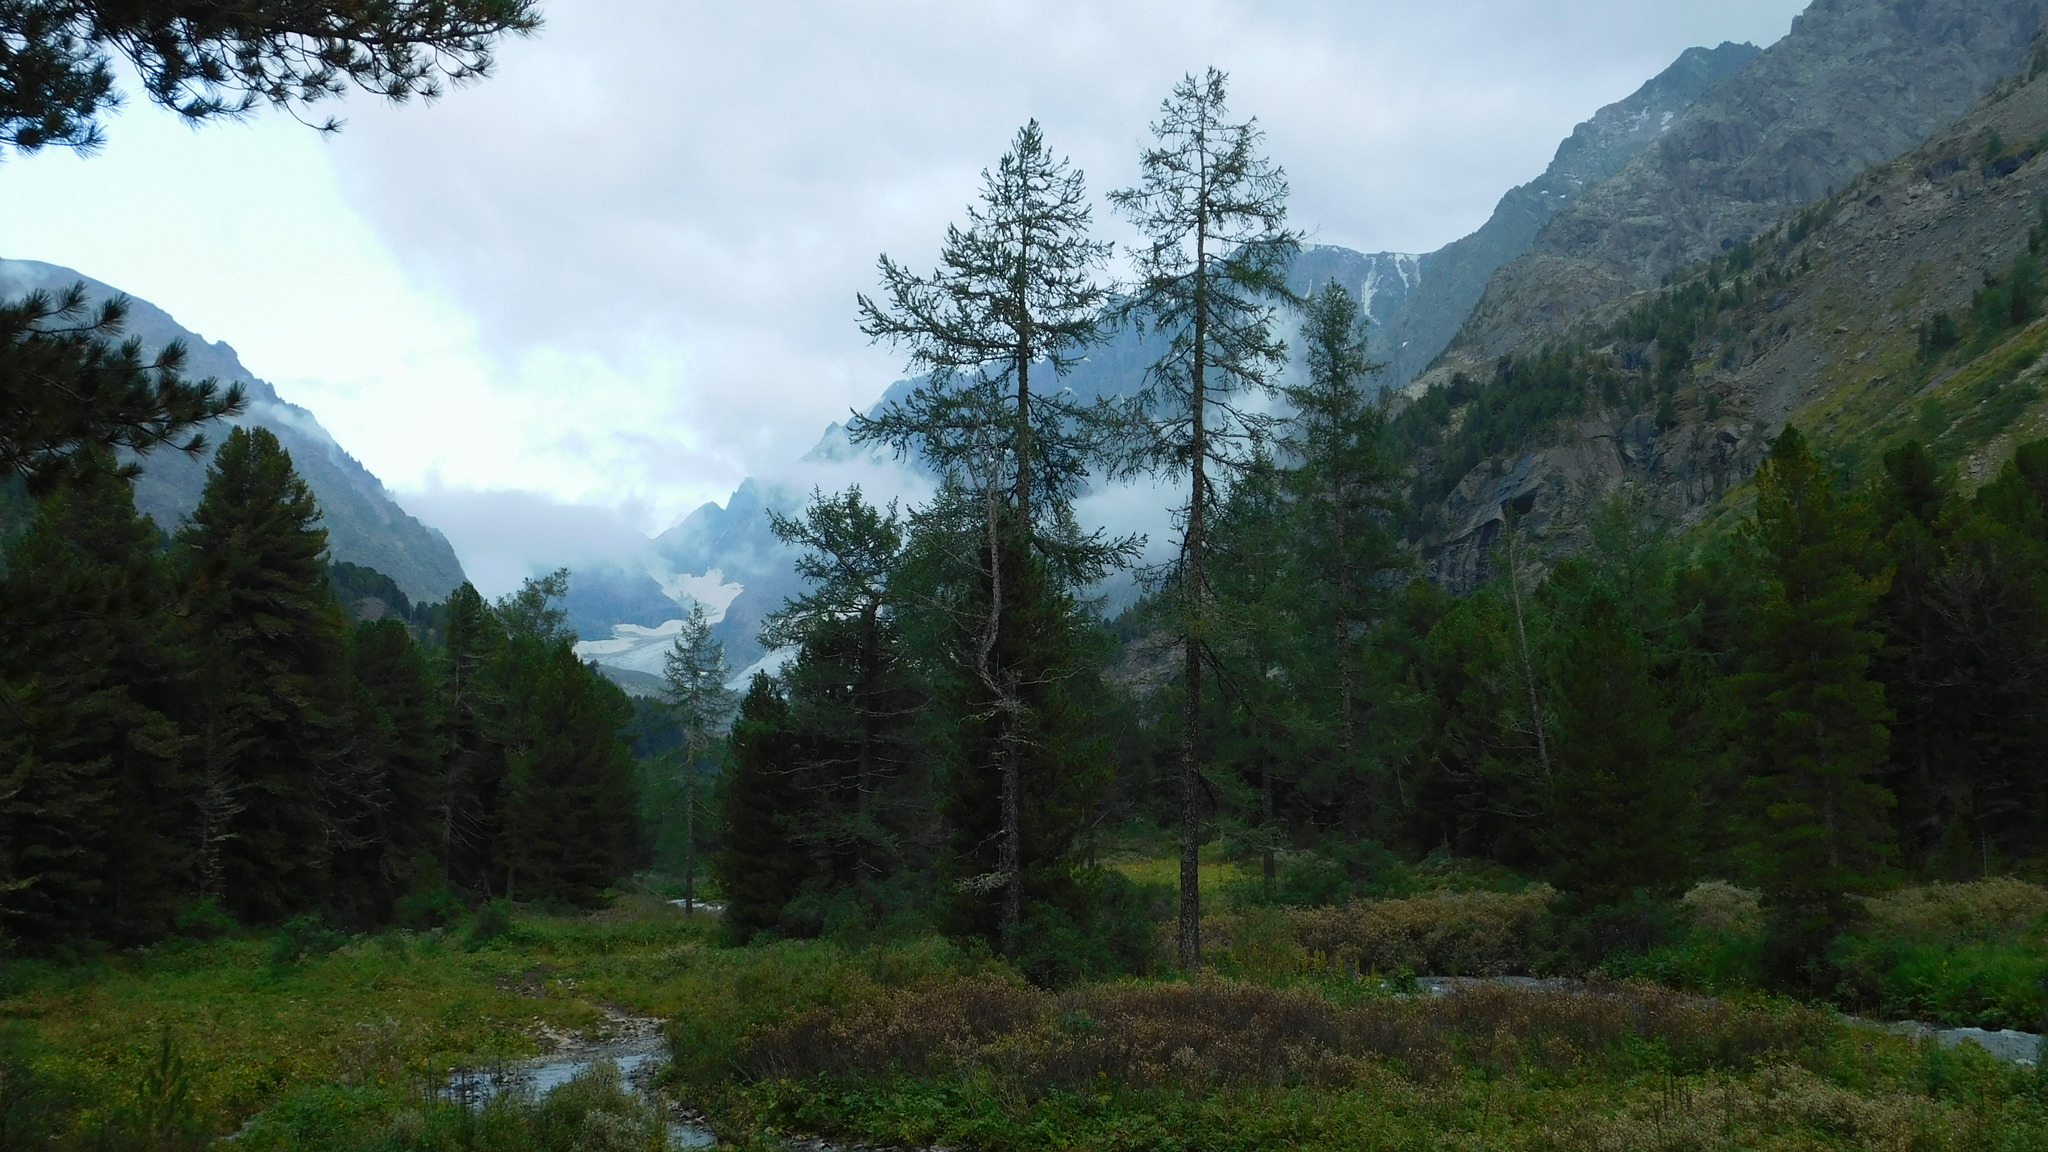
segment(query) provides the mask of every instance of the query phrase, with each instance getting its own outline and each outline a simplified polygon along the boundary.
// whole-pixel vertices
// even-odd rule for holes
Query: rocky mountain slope
[[[1577,392],[1559,392],[1545,419],[1526,422],[1510,446],[1460,474],[1437,477],[1444,490],[1422,542],[1430,570],[1451,587],[1468,587],[1495,569],[1488,553],[1503,534],[1505,505],[1522,509],[1532,553],[1556,555],[1574,547],[1589,508],[1628,483],[1678,523],[1693,522],[1732,510],[1779,428],[1796,421],[1853,474],[1867,473],[1882,450],[1907,437],[1922,439],[1969,484],[1990,478],[2017,441],[2048,434],[2048,412],[2039,371],[2048,327],[2040,318],[2038,250],[2048,248],[2048,80],[2041,57],[2008,50],[2001,55],[2020,71],[1907,152],[1840,182],[1832,194],[1675,276],[1668,286],[1623,297],[1576,325],[1548,323],[1538,331],[1572,363]],[[1460,381],[1467,403],[1450,405],[1425,466],[1451,460],[1496,399],[1532,412],[1533,376],[1496,373]],[[1532,355],[1533,336],[1517,346],[1476,316],[1463,341],[1514,351],[1518,367]],[[1992,13],[2022,49],[2032,40],[2002,3],[1965,6]],[[1534,262],[1494,285],[1504,293],[1532,294]],[[1567,294],[1593,259],[1550,262]],[[1442,387],[1450,355],[1416,408],[1428,408],[1461,389]],[[1849,56],[1895,61],[1901,50],[1888,34],[1877,52],[1845,44]],[[1926,26],[1940,60],[1942,37],[1968,23],[1954,20]],[[1760,199],[1729,208],[1735,214],[1760,212]],[[1631,189],[1650,182],[1640,172],[1620,178]],[[1701,219],[1725,218],[1703,202]]]
[[[240,423],[274,431],[319,501],[333,558],[385,572],[413,601],[441,601],[466,578],[451,546],[440,532],[419,522],[394,503],[382,484],[334,440],[309,411],[280,399],[273,386],[249,373],[227,343],[209,342],[186,329],[159,308],[132,297],[127,331],[151,349],[182,339],[188,351],[188,376],[243,383],[250,399]],[[159,451],[147,457],[135,491],[138,507],[169,531],[199,504],[206,463],[172,451]],[[82,280],[95,301],[121,294],[116,289],[66,268],[34,261],[0,259],[0,299],[38,290],[54,293]],[[216,445],[225,432],[212,427],[207,438]]]
[[[1475,232],[1415,261],[1416,286],[1396,309],[1376,315],[1378,355],[1388,366],[1382,380],[1388,387],[1403,387],[1431,364],[1454,337],[1499,268],[1531,250],[1545,225],[1593,186],[1609,178],[1652,143],[1717,82],[1746,68],[1760,53],[1753,44],[1724,43],[1715,49],[1693,48],[1627,98],[1599,110],[1560,145],[1550,166],[1541,176],[1506,193],[1487,222]]]
[[[1657,287],[1663,277],[1746,239],[1916,145],[1960,115],[2000,80],[2024,66],[2048,8],[2048,0],[1815,0],[1784,38],[1704,95],[1613,177],[1589,189],[1545,226],[1530,251],[1500,268],[1435,371],[1470,370],[1587,321],[1612,318],[1632,294]]]

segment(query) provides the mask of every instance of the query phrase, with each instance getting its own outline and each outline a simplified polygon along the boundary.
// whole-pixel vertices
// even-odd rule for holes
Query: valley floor
[[[606,911],[310,943],[284,936],[180,943],[69,967],[18,961],[0,965],[0,1147],[198,1149],[226,1135],[240,1149],[652,1150],[713,1133],[730,1147],[781,1147],[797,1135],[879,1146],[972,1148],[2048,1149],[2048,1081],[2029,1066],[1851,1021],[1833,1011],[1749,993],[1689,993],[1642,980],[1446,982],[1382,975],[1300,945],[1300,933],[1331,932],[1337,910],[1297,915],[1288,942],[1275,944],[1276,913],[1215,920],[1215,971],[1196,981],[1157,977],[1039,991],[989,955],[935,938],[780,942],[720,948],[713,917],[689,920],[663,900],[632,897]],[[456,1071],[506,1069],[545,1053],[656,1049],[637,1028],[664,1019],[668,1066],[650,1100],[609,1074],[589,1075],[538,1100],[502,1096],[478,1109],[448,1098]],[[1490,895],[1458,913],[1472,923],[1521,905]],[[707,1128],[675,1125],[702,1112]]]

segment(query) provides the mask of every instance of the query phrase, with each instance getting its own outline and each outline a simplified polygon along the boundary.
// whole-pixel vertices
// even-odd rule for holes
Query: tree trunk
[[[1004,875],[1004,890],[1002,911],[1002,942],[1005,955],[1014,958],[1020,946],[1021,909],[1021,741],[1018,729],[1021,719],[1015,708],[1005,708],[1004,717],[1001,816],[1003,827],[1001,869]],[[1015,704],[1015,678],[1007,677],[1012,700]]]
[[[1201,967],[1199,847],[1199,740],[1202,686],[1201,640],[1204,580],[1205,484],[1206,440],[1204,420],[1207,318],[1206,267],[1206,216],[1198,215],[1192,372],[1190,384],[1190,441],[1191,493],[1184,545],[1182,576],[1186,616],[1184,624],[1185,696],[1180,815],[1182,829],[1178,939],[1178,960],[1185,970]]]
[[[1275,814],[1273,770],[1273,760],[1271,754],[1262,754],[1260,759],[1262,800],[1262,827],[1265,837],[1262,849],[1262,874],[1264,893],[1269,904],[1272,899],[1276,881],[1276,859],[1271,840]]]
[[[855,849],[856,883],[864,885],[873,867],[868,855],[868,816],[874,783],[873,749],[876,717],[874,704],[876,667],[879,662],[876,607],[869,605],[864,609],[858,689],[859,733],[856,780],[856,803],[857,825]]]
[[[695,901],[694,895],[695,841],[695,777],[692,771],[685,779],[685,874],[684,881],[685,895],[684,899],[686,916],[694,916]]]
[[[1001,807],[1002,837],[1000,867],[1004,880],[1000,938],[1005,956],[1015,958],[1020,946],[1022,894],[1021,796],[1023,708],[1019,670],[1008,667],[993,669],[1001,687],[1000,711],[1002,752]],[[1020,285],[1018,342],[1015,355],[1017,386],[1016,436],[1012,448],[1017,460],[1013,499],[1021,562],[1030,564],[1034,537],[1032,486],[1033,435],[1029,373],[1035,342],[1029,310]],[[1000,558],[994,558],[996,579],[993,583],[992,610],[1000,622],[1004,589],[1000,576]],[[1000,537],[992,534],[992,557],[1000,552]]]

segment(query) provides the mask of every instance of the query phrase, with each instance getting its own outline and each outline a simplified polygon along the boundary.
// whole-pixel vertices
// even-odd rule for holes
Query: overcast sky
[[[309,409],[419,514],[447,530],[473,568],[504,535],[529,535],[515,509],[547,503],[598,505],[620,526],[653,532],[752,473],[771,473],[901,373],[897,356],[868,346],[854,325],[854,293],[870,289],[878,252],[923,267],[1019,124],[1033,116],[1086,173],[1094,195],[1132,182],[1147,123],[1176,78],[1212,64],[1231,73],[1234,110],[1258,118],[1292,183],[1292,220],[1318,240],[1365,250],[1428,251],[1477,227],[1506,188],[1537,175],[1573,124],[1634,89],[1688,46],[1746,39],[1765,46],[1786,32],[1799,0],[1267,0],[930,0],[926,2],[545,0],[546,28],[504,49],[496,76],[427,107],[349,99],[344,133],[325,138],[281,114],[193,131],[137,99],[109,124],[107,148],[90,159],[58,151],[0,162],[0,255],[62,263],[156,303],[203,336],[232,343],[250,368]],[[1106,235],[1124,231],[1098,207]]]

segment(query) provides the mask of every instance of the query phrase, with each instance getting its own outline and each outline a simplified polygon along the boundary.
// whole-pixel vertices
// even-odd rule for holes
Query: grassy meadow
[[[1584,983],[1468,987],[1441,997],[1415,995],[1414,974],[1559,974],[1567,970],[1547,887],[1495,885],[1306,908],[1217,899],[1207,922],[1211,971],[1192,980],[1172,972],[1038,989],[988,952],[927,935],[721,945],[714,917],[689,920],[662,899],[620,896],[606,912],[559,916],[489,907],[450,929],[349,938],[300,930],[182,941],[69,966],[15,961],[0,967],[0,1145],[12,1149],[197,1149],[233,1133],[231,1147],[271,1151],[660,1149],[673,1108],[700,1110],[729,1146],[771,1148],[795,1133],[881,1146],[981,1149],[1695,1149],[2048,1149],[2048,1081],[1969,1046],[1951,1049],[1849,1022],[1834,1006],[1759,994],[1743,967],[1756,928],[1754,898],[1730,885],[1703,885],[1671,909],[1685,924],[1659,946],[1577,973]],[[1843,1005],[1871,1014],[2022,1027],[2039,1008],[2045,889],[2014,880],[1908,888],[1871,901],[1867,926],[1838,945]],[[537,1101],[501,1100],[473,1112],[436,1095],[452,1069],[521,1059],[649,1017],[661,1020],[672,1061],[652,1102],[599,1075]],[[1147,882],[1165,863],[1122,864]],[[1243,884],[1256,868],[1218,877]]]

